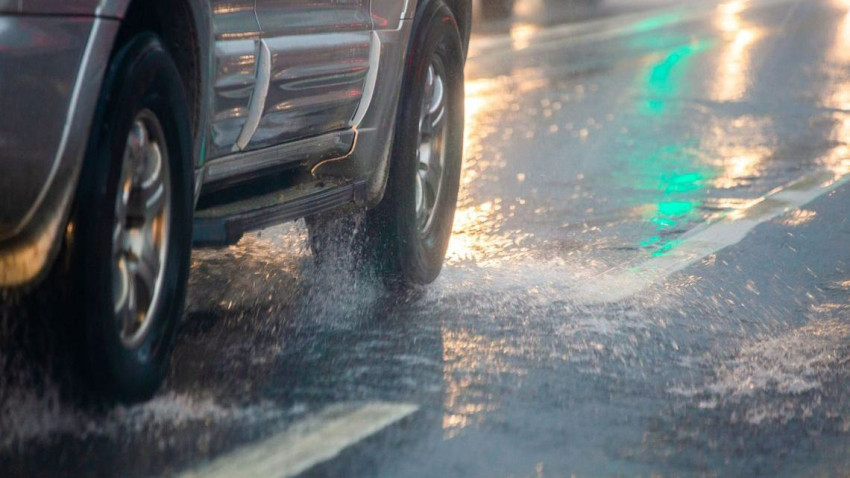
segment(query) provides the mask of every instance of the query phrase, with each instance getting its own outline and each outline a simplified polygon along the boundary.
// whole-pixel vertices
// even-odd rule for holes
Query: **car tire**
[[[156,34],[141,32],[124,44],[111,60],[101,90],[66,239],[67,269],[64,280],[71,285],[66,327],[72,346],[74,364],[82,379],[102,397],[133,403],[151,397],[159,387],[167,369],[185,299],[191,249],[193,201],[193,182],[189,110],[179,71]]]
[[[506,19],[512,15],[514,4],[514,0],[482,0],[481,5],[481,14],[483,19],[490,20]]]

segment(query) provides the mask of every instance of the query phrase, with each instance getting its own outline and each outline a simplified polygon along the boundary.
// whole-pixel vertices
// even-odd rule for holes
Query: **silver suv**
[[[220,246],[235,243],[243,233],[306,216],[314,253],[320,255],[340,231],[350,236],[365,264],[389,281],[413,284],[429,283],[439,275],[451,230],[459,182],[463,132],[463,69],[470,28],[471,0],[0,0],[0,289],[56,288],[65,291],[55,318],[73,346],[72,360],[80,376],[107,396],[131,402],[153,395],[164,375],[183,308],[192,245]],[[349,212],[367,210],[356,228],[338,227]]]

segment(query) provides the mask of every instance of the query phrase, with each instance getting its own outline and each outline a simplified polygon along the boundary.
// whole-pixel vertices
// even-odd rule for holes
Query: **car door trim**
[[[265,41],[261,39],[259,42],[259,52],[257,62],[257,72],[254,89],[249,106],[249,111],[244,125],[233,147],[233,152],[241,151],[246,148],[257,129],[259,125],[265,105],[270,83],[271,63],[271,55],[270,50]]]
[[[377,79],[381,55],[381,41],[376,31],[371,31],[372,38],[369,55],[369,70],[363,86],[363,91],[360,102],[354,116],[350,122],[351,126],[355,127],[359,125],[365,116],[371,103]]]

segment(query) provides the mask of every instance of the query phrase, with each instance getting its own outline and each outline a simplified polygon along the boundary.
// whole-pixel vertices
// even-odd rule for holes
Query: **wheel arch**
[[[45,0],[25,3],[22,11],[41,18],[58,18],[62,15],[71,15],[79,21],[90,21],[93,26],[88,36],[88,45],[74,75],[74,88],[68,90],[68,102],[76,105],[68,110],[65,126],[68,145],[59,148],[52,178],[65,178],[60,181],[47,180],[43,197],[33,215],[13,238],[0,241],[0,288],[30,288],[41,282],[53,267],[72,224],[68,222],[76,192],[88,137],[93,127],[92,123],[104,73],[110,60],[135,33],[141,30],[152,30],[162,37],[169,52],[178,64],[189,100],[193,130],[193,167],[197,167],[203,160],[209,133],[207,126],[211,100],[209,82],[212,65],[212,43],[211,14],[207,0],[96,0],[59,3]]]
[[[208,2],[201,0],[118,0],[106,9],[108,13],[121,18],[121,27],[113,46],[113,55],[136,34],[143,31],[153,31],[161,37],[167,50],[177,65],[180,72],[190,110],[193,138],[194,168],[199,167],[203,162],[206,148],[208,116],[211,102],[209,84],[212,65],[212,39],[211,16]]]

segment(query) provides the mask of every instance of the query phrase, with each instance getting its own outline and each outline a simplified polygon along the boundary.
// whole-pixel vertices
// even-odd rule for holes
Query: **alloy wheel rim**
[[[426,74],[418,127],[417,172],[415,186],[415,195],[417,224],[421,236],[427,236],[433,227],[436,210],[441,197],[443,187],[445,168],[444,144],[446,127],[446,92],[445,71],[439,57],[435,56],[428,68]]]
[[[125,347],[134,348],[143,342],[149,332],[152,321],[160,304],[163,286],[170,218],[170,183],[168,155],[162,126],[154,113],[146,109],[138,113],[129,131],[123,155],[115,206],[115,224],[112,241],[113,261],[113,300],[116,323],[120,338]]]

